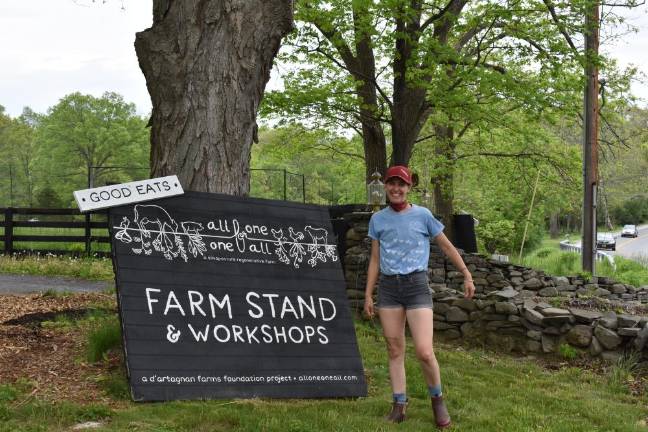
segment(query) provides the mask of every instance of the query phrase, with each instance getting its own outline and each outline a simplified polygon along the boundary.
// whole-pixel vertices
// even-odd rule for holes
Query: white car
[[[624,226],[621,233],[621,237],[634,237],[634,238],[638,237],[638,230],[636,226],[637,225],[633,225],[629,224],[630,225],[624,225]]]

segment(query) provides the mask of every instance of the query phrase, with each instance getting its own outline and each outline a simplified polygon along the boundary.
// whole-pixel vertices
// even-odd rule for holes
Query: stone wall
[[[643,362],[648,360],[648,286],[636,287],[616,282],[608,278],[596,277],[586,280],[579,276],[559,277],[547,275],[542,271],[492,260],[477,254],[461,254],[473,277],[476,289],[475,298],[469,300],[463,298],[463,277],[432,242],[428,271],[434,300],[434,323],[435,337],[446,339],[460,339],[501,349],[526,353],[555,353],[560,351],[575,350],[609,361],[615,361],[625,352],[630,350],[638,352]],[[344,216],[351,228],[346,233],[346,253],[343,259],[348,295],[352,308],[360,313],[364,303],[364,292],[371,240],[367,238],[369,213],[352,213]]]

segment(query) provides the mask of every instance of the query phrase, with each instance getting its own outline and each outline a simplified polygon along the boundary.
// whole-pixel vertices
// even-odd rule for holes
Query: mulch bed
[[[87,331],[73,325],[57,327],[41,325],[46,321],[53,321],[60,317],[71,319],[81,318],[94,309],[108,309],[115,310],[115,295],[94,293],[59,296],[49,296],[40,294],[26,295],[0,295],[0,384],[26,383],[30,389],[29,397],[44,400],[68,400],[81,403],[113,402],[97,384],[97,377],[108,372],[115,367],[114,361],[90,364],[84,359]]]

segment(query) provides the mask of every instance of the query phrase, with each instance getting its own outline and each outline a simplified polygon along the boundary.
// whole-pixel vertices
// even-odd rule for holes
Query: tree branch
[[[478,152],[476,153],[459,155],[455,156],[455,160],[474,157],[493,157],[516,158],[539,158],[546,159],[547,155],[542,153],[534,152],[508,153],[494,152]]]
[[[425,31],[432,23],[441,19],[452,9],[456,9],[459,3],[464,3],[465,5],[465,0],[450,0],[439,12],[429,17],[421,24],[420,29],[421,32]]]
[[[416,141],[415,139],[415,144],[426,140],[431,138],[436,137],[436,134],[433,133],[433,134],[428,135],[421,138],[418,138]]]
[[[571,38],[565,29],[564,26],[560,21],[555,10],[554,6],[551,2],[551,0],[543,0],[543,2],[547,8],[551,16],[559,31],[563,36],[572,50],[576,53],[578,53],[578,50],[575,45]]]
[[[316,149],[325,149],[341,155],[356,158],[361,160],[365,160],[364,156],[356,153],[347,152],[339,149],[334,146],[330,144],[322,143],[317,143],[312,146],[310,146],[311,148]]]

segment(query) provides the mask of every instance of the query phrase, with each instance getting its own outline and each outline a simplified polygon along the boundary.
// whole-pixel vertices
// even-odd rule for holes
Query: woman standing
[[[469,271],[455,248],[442,232],[444,227],[428,209],[408,203],[407,196],[412,186],[411,171],[405,166],[391,166],[385,177],[385,188],[390,205],[372,216],[369,225],[369,237],[373,238],[366,286],[364,312],[371,318],[374,314],[373,292],[380,273],[378,300],[379,315],[388,350],[390,379],[393,393],[393,406],[386,420],[398,423],[404,421],[407,403],[405,367],[405,323],[409,325],[417,356],[427,383],[437,427],[444,428],[450,425],[451,421],[443,399],[439,366],[433,350],[433,321],[432,298],[429,288],[427,272],[430,246],[429,241],[433,238],[444,253],[464,276],[464,297],[472,298],[475,288]]]

